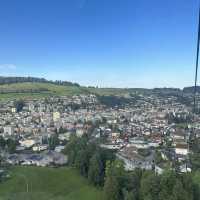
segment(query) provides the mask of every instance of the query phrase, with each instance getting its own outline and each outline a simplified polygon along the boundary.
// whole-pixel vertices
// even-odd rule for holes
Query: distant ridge
[[[67,81],[55,80],[57,81],[48,80],[44,78],[32,77],[22,77],[18,76],[14,77],[4,76],[0,76],[0,85],[10,84],[21,83],[50,83],[56,85],[66,86],[70,86],[81,87],[80,84]],[[105,88],[101,88],[104,89],[118,90],[122,89],[128,91],[141,91],[145,92],[164,93],[181,93],[179,92],[188,93],[192,93],[194,92],[194,88],[193,86],[189,87],[191,86],[187,87],[182,88],[184,89],[176,88],[168,88],[166,87],[149,89],[145,88]],[[197,92],[200,93],[200,86],[197,86]],[[88,86],[89,89],[94,89],[96,88],[92,86]],[[95,89],[98,90],[98,88]]]
[[[81,86],[77,83],[73,83],[68,81],[57,81],[59,80],[54,81],[50,81],[43,78],[29,77],[8,77],[0,76],[0,85],[8,84],[19,83],[29,82],[42,83],[51,83],[56,85],[71,86],[75,86],[79,87]]]
[[[183,88],[183,92],[186,93],[194,93],[195,87],[193,86],[189,87],[187,87]],[[200,86],[196,86],[196,92],[199,93],[200,93]]]

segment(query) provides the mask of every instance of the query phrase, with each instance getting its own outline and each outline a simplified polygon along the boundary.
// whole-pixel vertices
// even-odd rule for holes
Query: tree
[[[196,171],[193,176],[192,178],[193,180],[193,186],[194,196],[194,200],[200,200],[200,171]]]
[[[160,184],[160,180],[159,176],[158,176],[151,172],[145,172],[143,176],[141,181],[141,185],[140,194],[142,199],[145,200],[159,200]]]
[[[89,165],[90,159],[94,153],[96,148],[96,145],[92,143],[88,144],[88,140],[87,137],[83,136],[84,137],[79,138],[76,136],[72,136],[70,139],[70,140],[66,146],[64,153],[68,155],[68,161],[69,165],[74,166],[80,171],[80,174],[86,177],[87,177],[89,168]]]
[[[59,145],[59,141],[58,134],[56,134],[52,135],[49,139],[49,146],[50,150],[54,150],[57,145]]]
[[[122,189],[124,188],[125,174],[124,166],[122,162],[118,160],[112,161],[114,162],[108,161],[106,164],[106,177],[104,187],[104,194],[107,195],[106,199],[115,200],[122,199],[123,197],[123,193]]]
[[[186,174],[182,174],[180,178],[181,182],[183,186],[184,191],[185,189],[187,199],[189,200],[193,200],[194,198],[194,185],[192,177],[193,176],[189,173],[184,173]]]
[[[66,132],[67,130],[61,126],[59,129],[59,133],[61,134]]]
[[[6,143],[5,139],[1,136],[0,137],[0,148],[4,149],[6,144]]]
[[[125,187],[127,191],[124,193],[123,191],[123,195],[125,199],[127,195],[129,196],[126,198],[130,198],[130,195],[132,200],[139,199],[140,181],[141,183],[142,174],[142,170],[140,169],[136,169],[132,172],[128,172],[126,175],[126,179],[124,187]],[[128,191],[128,195],[127,193]]]
[[[190,154],[190,160],[192,165],[192,169],[195,170],[199,170],[200,168],[200,153],[192,153],[194,154]]]
[[[163,160],[161,154],[161,152],[157,150],[156,149],[155,156],[155,162],[156,164],[160,164]]]
[[[180,180],[177,179],[173,188],[172,194],[172,198],[170,199],[177,200],[189,200],[188,197],[188,196],[185,190],[184,189],[182,184]]]
[[[66,146],[65,150],[64,152],[69,156],[68,160],[69,158],[69,163],[70,165],[74,165],[76,160],[76,158],[79,152],[87,147],[87,141],[84,137],[80,138],[78,138],[74,133],[70,138],[70,140]]]
[[[21,99],[17,101],[14,103],[14,104],[17,112],[21,112],[23,108],[25,105],[24,101]]]
[[[176,181],[176,176],[175,172],[171,171],[165,171],[162,175],[160,181],[160,190],[161,188],[159,195],[160,200],[171,200],[171,191],[173,190],[174,184]]]
[[[71,136],[69,141],[66,146],[63,152],[64,152],[64,154],[68,155],[68,161],[69,165],[73,165],[75,162],[77,152],[78,138],[75,134]]]
[[[82,150],[78,151],[75,159],[75,164],[76,168],[78,168],[80,172],[81,175],[85,177],[89,176],[88,175],[89,165],[90,156],[87,151],[86,149],[80,149]]]
[[[76,162],[75,162],[77,167],[80,171],[81,175],[85,176],[86,178],[88,175],[88,173],[90,164],[90,160],[95,153],[97,148],[95,143],[88,143],[86,138],[83,137],[79,139],[79,142],[77,148],[77,155]],[[79,164],[78,166],[77,164],[77,160]]]
[[[105,200],[120,200],[120,195],[119,190],[120,192],[120,186],[116,176],[108,176],[106,179],[104,187],[104,192]]]
[[[129,191],[125,189],[123,189],[123,194],[124,200],[137,200],[137,198],[133,191]]]
[[[10,153],[14,153],[16,150],[17,142],[15,140],[9,139],[8,139],[6,143],[8,152]]]
[[[97,186],[103,185],[104,177],[104,168],[101,156],[99,152],[96,152],[92,157],[90,160],[90,165],[89,169],[88,176],[89,181],[95,185],[95,186],[99,185]]]

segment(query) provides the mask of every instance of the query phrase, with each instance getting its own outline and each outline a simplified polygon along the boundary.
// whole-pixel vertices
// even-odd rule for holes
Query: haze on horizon
[[[1,76],[26,76],[43,77],[50,80],[65,80],[79,83],[82,85],[90,85],[102,87],[118,87],[141,88],[166,87],[177,87],[181,88],[194,84],[198,13],[198,0],[170,0],[166,1],[154,0],[150,1],[146,0],[56,0],[41,0],[28,1],[24,0],[14,1],[8,0],[6,1],[0,1],[0,24],[1,28],[0,39],[0,64]]]

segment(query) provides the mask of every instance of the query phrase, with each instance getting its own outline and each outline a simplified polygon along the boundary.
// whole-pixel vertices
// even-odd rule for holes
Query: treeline
[[[100,148],[95,142],[89,142],[88,137],[78,138],[74,135],[70,140],[66,147],[65,152],[68,156],[69,161],[69,165],[75,167],[79,171],[81,175],[87,178],[91,184],[102,189],[104,194],[104,199],[107,200],[200,200],[200,172],[198,171],[191,173],[180,174],[173,171],[165,171],[162,175],[158,175],[153,171],[147,171],[139,169],[134,170],[129,172],[124,169],[124,164],[120,161],[116,159],[114,152]]]
[[[188,93],[194,93],[195,87],[193,86],[191,87],[187,87],[183,88],[183,92]],[[196,88],[196,92],[199,93],[200,93],[200,86],[197,86]]]
[[[74,83],[66,81],[62,81],[58,80],[54,81],[50,81],[43,78],[29,77],[0,77],[0,85],[7,84],[18,83],[31,82],[46,83],[50,83],[58,85],[69,86],[74,86],[79,87],[81,86],[77,83]]]
[[[111,95],[109,96],[97,96],[98,99],[100,103],[108,107],[113,107],[118,106],[116,107],[121,107],[132,102],[134,100],[130,98],[121,97],[117,96],[113,96]]]
[[[154,93],[160,93],[164,95],[169,95],[178,94],[182,92],[181,89],[177,88],[155,88],[151,91]]]
[[[46,88],[44,88],[30,89],[32,88],[28,89],[6,89],[2,88],[1,90],[0,88],[0,94],[16,93],[34,93],[47,92],[50,91]]]
[[[120,161],[115,160],[114,162],[108,164],[106,171],[106,177],[104,187],[104,199],[107,200],[199,200],[200,196],[199,195],[199,183],[198,183],[200,176],[199,172],[196,177],[196,182],[191,174],[178,174],[173,171],[165,171],[162,175],[158,175],[151,171],[146,171],[139,169],[135,169],[134,171],[130,172],[125,171],[123,165]]]
[[[0,137],[0,151],[3,150],[5,150],[10,153],[15,153],[16,148],[18,143],[17,142],[16,140],[10,138],[6,140],[1,136]]]
[[[192,170],[196,170],[194,171],[200,170],[200,138],[196,137],[195,132],[193,132],[195,133],[190,136],[190,141],[189,146],[190,144],[190,149],[191,149],[193,153],[191,153],[189,157],[190,159],[190,161],[192,165]]]

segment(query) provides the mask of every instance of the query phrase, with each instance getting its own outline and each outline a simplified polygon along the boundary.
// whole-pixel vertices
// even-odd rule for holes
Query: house
[[[154,154],[152,152],[147,156],[142,156],[142,155],[138,153],[138,148],[136,147],[131,146],[127,146],[121,150],[116,154],[117,158],[123,161],[125,165],[125,169],[128,171],[130,170],[134,170],[135,168],[139,168],[149,170],[151,170],[153,166],[154,162]]]
[[[42,151],[47,150],[48,146],[49,145],[36,145],[38,146],[34,146],[32,147],[33,151]]]
[[[181,165],[180,168],[180,172],[183,173],[191,172],[193,170],[185,163]]]
[[[112,133],[111,134],[112,138],[115,139],[119,138],[120,137],[120,133],[114,132]]]
[[[11,126],[7,126],[5,127],[4,128],[4,135],[9,135],[9,136],[13,135],[14,131],[14,128]]]
[[[31,139],[24,139],[26,140],[21,140],[19,141],[20,145],[26,148],[30,148],[31,147],[36,143],[35,140]]]
[[[101,144],[100,147],[103,148],[113,150],[118,150],[123,146],[119,145],[107,144]]]
[[[154,169],[156,174],[161,175],[164,171],[164,169],[157,165],[155,165],[155,169]]]
[[[65,146],[61,145],[55,147],[55,152],[59,152],[58,153],[62,152],[65,148]]]
[[[58,112],[53,112],[53,121],[55,122],[59,120],[60,118],[60,113]]]
[[[175,153],[179,155],[184,155],[184,156],[188,155],[189,151],[188,146],[187,144],[176,144],[175,149]]]
[[[76,129],[76,133],[77,137],[82,137],[83,133],[84,135],[84,130],[82,129]]]
[[[118,158],[123,161],[125,165],[125,169],[128,171],[134,170],[135,168],[139,168],[147,170],[152,170],[152,164],[153,164],[151,160],[145,159],[141,157],[137,154],[135,154],[132,158],[128,158],[126,155],[118,153],[117,155],[117,159]]]
[[[183,129],[176,129],[175,133],[173,135],[173,139],[177,139],[184,140],[186,136],[185,130]]]
[[[67,141],[70,140],[70,136],[73,134],[71,132],[67,132],[63,134],[59,134],[58,138],[60,138],[58,139],[62,141],[67,140]]]
[[[16,108],[14,107],[12,107],[11,110],[12,113],[16,113]]]
[[[32,165],[44,167],[47,166],[54,164],[58,165],[62,165],[66,164],[68,160],[66,156],[60,153],[52,151],[48,151],[50,152],[45,152],[38,154],[13,154],[8,156],[7,161],[10,164],[14,165],[18,164],[25,165]]]

